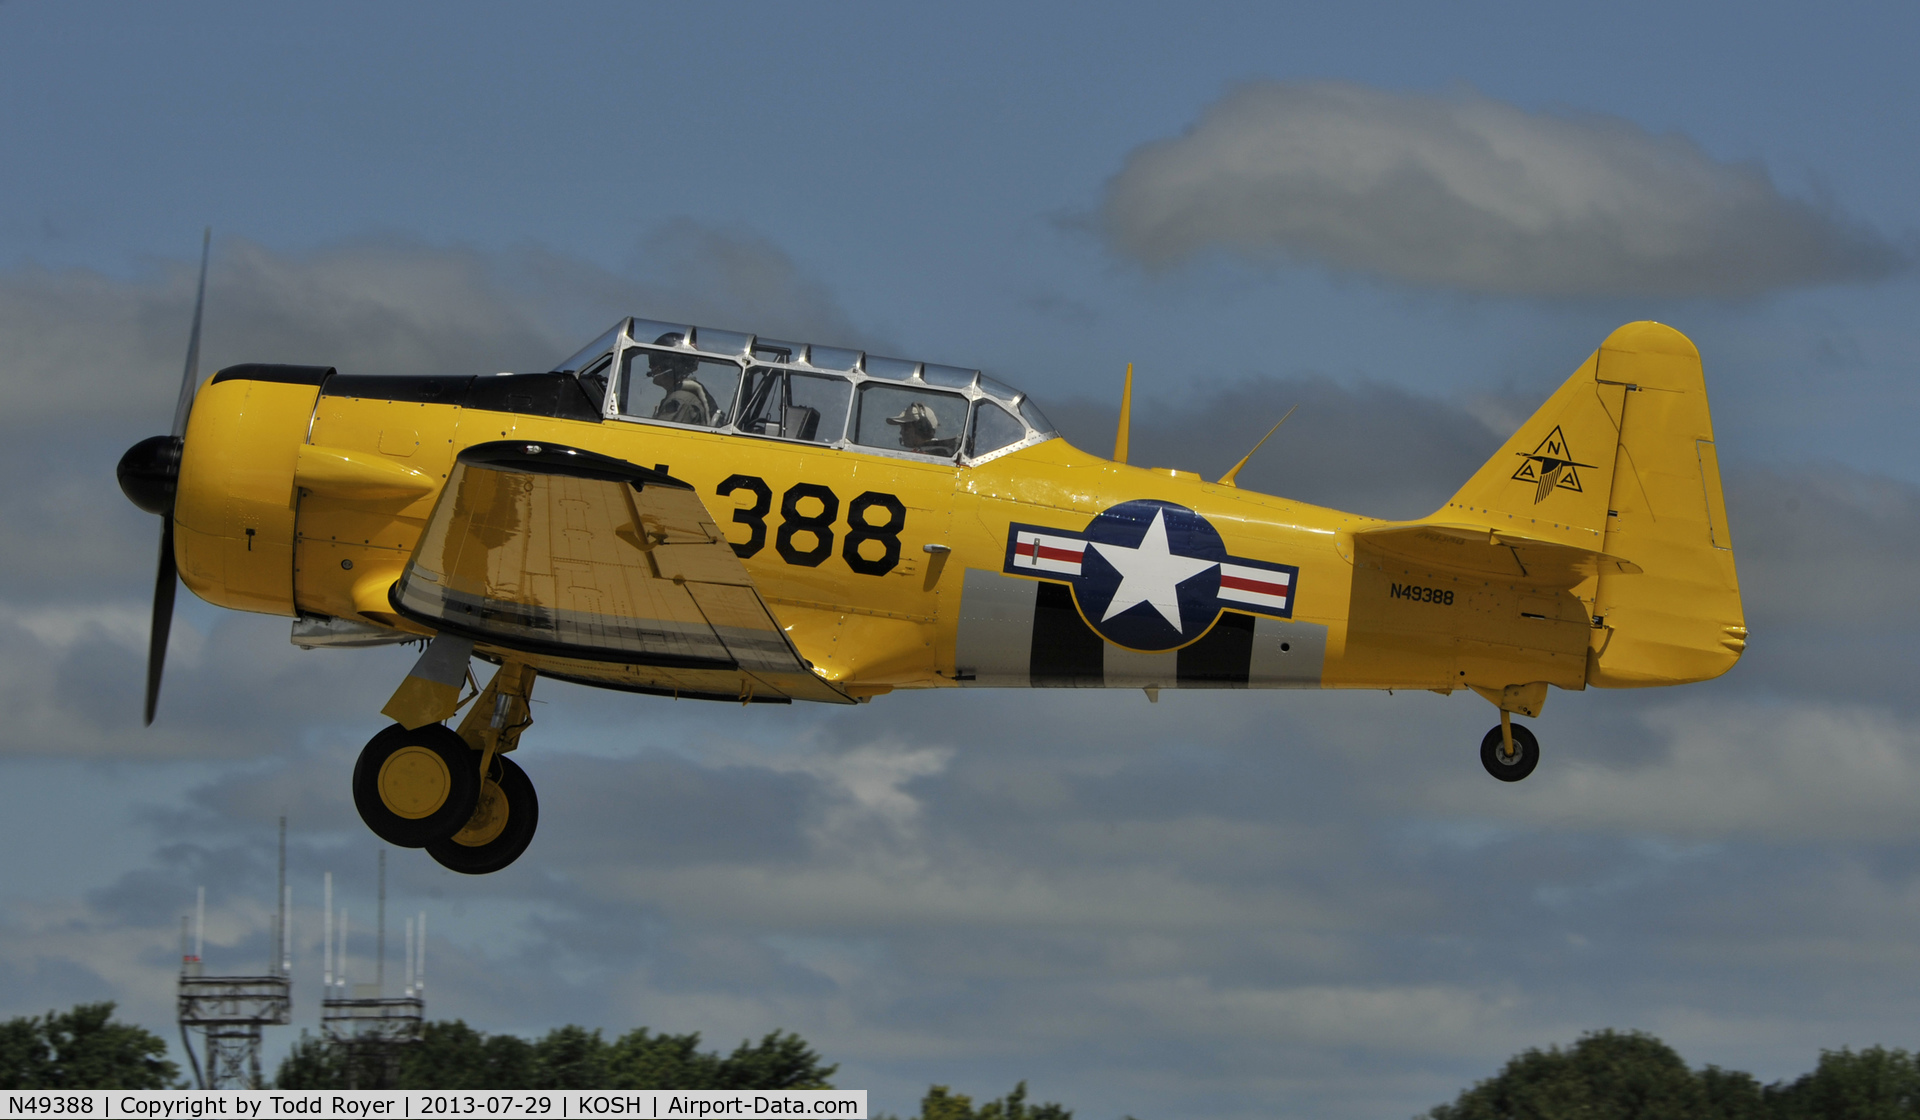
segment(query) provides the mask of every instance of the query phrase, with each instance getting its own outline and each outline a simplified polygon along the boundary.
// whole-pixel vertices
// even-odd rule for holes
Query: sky
[[[157,723],[141,729],[139,700],[157,524],[119,495],[111,468],[126,445],[166,427],[182,368],[201,228],[214,228],[202,368],[252,361],[328,364],[358,374],[545,369],[627,313],[982,368],[1034,394],[1074,444],[1106,451],[1125,363],[1137,369],[1133,462],[1220,473],[1294,403],[1301,410],[1240,476],[1240,485],[1384,517],[1434,510],[1618,324],[1650,317],[1684,330],[1703,352],[1752,643],[1732,673],[1682,690],[1551,694],[1539,771],[1514,787],[1487,779],[1474,750],[1496,713],[1471,694],[980,692],[888,696],[853,710],[670,703],[545,682],[521,753],[545,810],[533,848],[503,873],[472,880],[400,850],[389,856],[389,967],[398,970],[401,916],[428,913],[428,1015],[523,1034],[563,1024],[701,1032],[710,1047],[796,1030],[881,1110],[910,1113],[930,1082],[989,1098],[1021,1081],[1084,1118],[1405,1117],[1442,1103],[1516,1053],[1606,1027],[1653,1031],[1692,1061],[1791,1078],[1838,1046],[1910,1046],[1920,975],[1920,736],[1908,725],[1920,518],[1920,284],[1920,84],[1911,7],[1619,4],[1583,13],[1512,4],[1179,5],[67,5],[0,3],[0,432],[0,673],[0,1018],[104,998],[169,1040],[180,919],[205,885],[209,969],[249,972],[267,960],[276,818],[289,817],[297,1026],[316,1028],[322,873],[353,913],[355,978],[370,974],[376,842],[351,810],[347,776],[409,654],[296,650],[283,619],[218,611],[183,595]]]

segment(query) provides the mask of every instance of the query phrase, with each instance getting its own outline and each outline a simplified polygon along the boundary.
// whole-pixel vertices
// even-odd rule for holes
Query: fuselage
[[[386,594],[411,555],[457,452],[474,444],[505,439],[574,446],[658,470],[693,485],[799,651],[821,675],[857,697],[898,689],[958,686],[1500,688],[1521,680],[1582,687],[1589,629],[1581,596],[1357,558],[1352,534],[1381,521],[1209,482],[1189,472],[1114,464],[1052,437],[970,466],[654,423],[553,415],[533,374],[522,400],[485,386],[506,408],[475,407],[465,379],[446,379],[442,399],[421,379],[246,372],[245,366],[210,378],[199,394],[186,440],[177,513],[181,574],[192,591],[220,605],[267,613],[352,620],[419,633],[392,610]],[[1172,532],[1172,551],[1116,590],[1114,577],[1149,517]],[[1060,542],[1066,567],[1033,564],[1034,546],[1016,556],[1023,526],[1031,538]],[[618,677],[522,656],[545,673],[619,686]],[[1134,513],[1133,541],[1100,542],[1117,508]],[[1268,590],[1237,593],[1226,586],[1237,571]]]

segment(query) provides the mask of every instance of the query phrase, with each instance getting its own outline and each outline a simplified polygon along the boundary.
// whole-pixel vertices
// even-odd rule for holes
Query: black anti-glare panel
[[[574,375],[565,373],[530,373],[465,378],[370,375],[334,375],[325,381],[322,395],[412,403],[449,404],[471,409],[596,422],[602,418],[599,408]]]

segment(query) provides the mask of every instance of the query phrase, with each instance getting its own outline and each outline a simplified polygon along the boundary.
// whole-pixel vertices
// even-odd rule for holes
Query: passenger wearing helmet
[[[698,368],[698,361],[690,355],[654,352],[648,356],[649,378],[666,393],[652,415],[654,419],[704,427],[714,427],[719,409],[717,402],[694,375]],[[668,332],[655,340],[657,345],[678,345],[684,336],[677,332]]]
[[[908,405],[900,414],[887,418],[886,423],[900,428],[900,443],[903,448],[923,454],[951,457],[957,453],[960,435],[936,439],[938,419],[931,407],[924,403],[916,401]]]

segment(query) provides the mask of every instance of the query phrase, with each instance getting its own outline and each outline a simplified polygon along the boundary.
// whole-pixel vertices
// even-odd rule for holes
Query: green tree
[[[552,1030],[533,1046],[534,1081],[525,1088],[544,1089],[598,1089],[608,1087],[608,1045],[602,1038],[599,1030],[590,1031],[578,1026],[568,1025]]]
[[[1725,1070],[1709,1064],[1697,1073],[1707,1107],[1704,1115],[1712,1120],[1769,1120],[1772,1116],[1762,1086],[1752,1075],[1741,1071]]]
[[[37,1018],[21,1017],[0,1023],[0,1088],[9,1089],[40,1088],[46,1086],[53,1055]]]
[[[911,1120],[1071,1120],[1073,1113],[1054,1101],[1032,1107],[1026,1104],[1027,1086],[1023,1079],[1006,1097],[987,1102],[976,1110],[969,1095],[953,1093],[948,1085],[932,1085],[922,1100],[919,1115]],[[880,1117],[879,1120],[898,1120],[893,1117]]]
[[[1586,1034],[1570,1048],[1529,1049],[1510,1060],[1501,1073],[1468,1089],[1453,1103],[1436,1107],[1428,1113],[1430,1120],[1697,1120],[1711,1116],[1706,1088],[1676,1053],[1651,1034],[1604,1030]]]
[[[799,1035],[776,1031],[754,1044],[744,1041],[728,1056],[699,1051],[700,1034],[655,1034],[641,1027],[608,1044],[599,1032],[572,1025],[557,1028],[533,1042],[509,1034],[489,1035],[458,1021],[424,1023],[420,1041],[404,1048],[395,1087],[410,1089],[771,1089],[826,1088],[837,1066],[824,1064]],[[276,1072],[275,1085],[282,1088],[345,1088],[350,1074],[342,1049],[303,1034]],[[364,1075],[357,1083],[371,1084]]]
[[[399,1087],[417,1089],[465,1089],[484,1090],[529,1088],[535,1085],[534,1045],[514,1035],[488,1035],[457,1021],[424,1023],[420,1042],[405,1049],[397,1079]]]
[[[717,1079],[718,1055],[697,1052],[700,1036],[697,1032],[680,1035],[651,1033],[647,1028],[638,1028],[622,1036],[611,1045],[608,1059],[609,1087],[619,1089],[684,1089],[711,1088]]]
[[[778,1031],[768,1034],[756,1045],[744,1041],[727,1057],[698,1051],[700,1034],[654,1034],[642,1027],[619,1038],[610,1047],[607,1062],[609,1087],[623,1089],[736,1089],[763,1090],[828,1088],[837,1065],[824,1065],[799,1035]]]
[[[533,1045],[515,1035],[501,1034],[485,1037],[484,1056],[489,1079],[488,1088],[521,1088],[530,1085],[535,1078],[535,1058]],[[435,1087],[430,1076],[422,1079],[422,1087]]]
[[[112,1021],[113,1001],[78,1005],[66,1013],[49,1012],[43,1017],[18,1017],[0,1025],[0,1089],[153,1089],[173,1087],[180,1075],[176,1064],[165,1059],[166,1045],[159,1037],[138,1026]]]
[[[1823,1051],[1816,1069],[1790,1084],[1777,1084],[1766,1089],[1771,1120],[1904,1120],[1920,1116],[1920,1056],[1876,1046],[1857,1052],[1847,1049]]]
[[[823,1066],[819,1057],[797,1034],[775,1031],[765,1036],[758,1045],[750,1046],[745,1040],[727,1057],[716,1064],[713,1088],[767,1090],[832,1088],[828,1079],[837,1071],[837,1064]]]
[[[343,1051],[322,1039],[314,1038],[303,1028],[300,1035],[276,1069],[273,1086],[282,1089],[322,1089],[344,1087],[347,1083]]]

